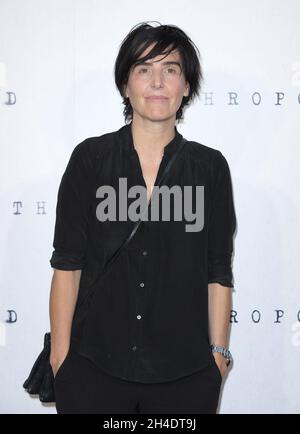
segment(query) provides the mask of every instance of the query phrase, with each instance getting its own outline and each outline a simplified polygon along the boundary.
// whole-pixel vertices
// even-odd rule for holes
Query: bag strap
[[[136,222],[135,222],[134,226],[131,232],[121,245],[108,261],[106,263],[104,267],[103,273],[105,273],[109,266],[111,266],[113,262],[117,259],[122,251],[128,244],[131,240],[136,232],[142,220],[140,219]],[[183,137],[176,151],[172,156],[164,170],[157,184],[159,186],[160,186],[170,172],[171,168],[180,152],[181,152],[187,140]],[[152,195],[149,202],[142,215],[142,217],[149,208],[151,200],[153,196],[153,193]]]

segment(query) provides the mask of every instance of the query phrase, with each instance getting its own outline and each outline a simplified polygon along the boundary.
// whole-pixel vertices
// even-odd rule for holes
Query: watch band
[[[232,356],[228,348],[227,348],[213,344],[211,344],[210,347],[212,351],[213,352],[217,352],[223,355],[227,360],[227,366],[229,365],[232,360]]]

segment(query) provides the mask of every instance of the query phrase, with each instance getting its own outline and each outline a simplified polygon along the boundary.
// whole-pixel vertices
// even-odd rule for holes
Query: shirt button
[[[144,287],[144,283],[142,281],[140,284],[140,287]]]
[[[141,319],[141,315],[137,315],[137,319],[140,320]]]
[[[146,256],[148,252],[147,251],[143,251],[142,254],[144,256]]]
[[[135,346],[133,346],[132,349],[134,351],[136,351],[137,347]]]

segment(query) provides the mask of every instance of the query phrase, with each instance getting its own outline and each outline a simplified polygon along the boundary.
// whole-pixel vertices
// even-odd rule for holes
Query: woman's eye
[[[168,74],[175,75],[180,75],[180,69],[175,67],[171,67],[167,69],[168,73]]]

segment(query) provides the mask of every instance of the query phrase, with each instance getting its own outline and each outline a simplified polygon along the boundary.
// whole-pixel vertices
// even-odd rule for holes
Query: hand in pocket
[[[55,380],[57,376],[61,370],[68,356],[69,352],[68,352],[64,358],[63,358],[61,362],[54,363],[50,363],[51,365],[52,370],[53,372],[54,378]]]

